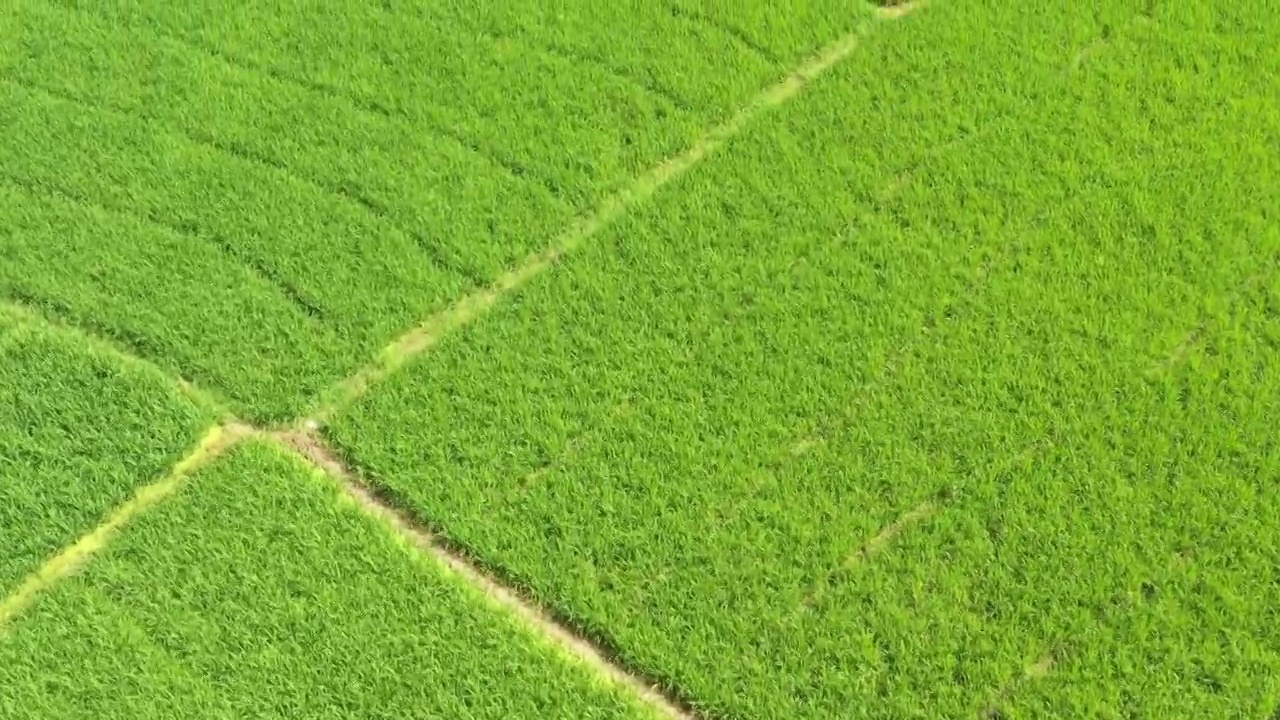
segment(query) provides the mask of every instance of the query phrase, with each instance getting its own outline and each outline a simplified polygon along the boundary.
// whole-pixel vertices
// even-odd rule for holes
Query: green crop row
[[[192,43],[160,24],[103,15],[101,9],[76,12],[45,3],[30,3],[11,22],[13,39],[2,63],[5,78],[109,114],[118,122],[134,122],[195,148],[219,154],[236,169],[306,192],[361,218],[345,232],[365,231],[356,239],[376,253],[405,264],[431,265],[434,260],[478,283],[535,249],[568,220],[568,210],[537,184],[520,179],[464,139],[368,107],[355,98]],[[424,279],[385,274],[388,296],[406,292],[405,306],[419,312],[423,303],[438,300],[439,287],[418,287]],[[334,245],[332,258],[319,254],[317,262],[357,261]],[[376,324],[380,318],[356,318]]]
[[[452,134],[580,207],[594,203],[605,186],[622,184],[660,159],[678,153],[703,128],[727,112],[726,103],[741,103],[817,46],[850,29],[862,10],[828,0],[771,19],[765,28],[772,40],[749,40],[755,31],[745,31],[762,12],[756,7],[695,13],[689,3],[585,2],[551,8],[527,1],[490,7],[441,4],[339,2],[319,10],[283,12],[272,4],[245,4],[229,12],[225,8],[63,0],[58,4],[101,16],[126,27],[151,27],[182,43],[299,84],[323,89],[409,123],[419,132],[432,130]],[[778,45],[761,55],[760,43]]]
[[[223,392],[268,414],[286,417],[302,393],[341,371],[340,359],[357,362],[350,350],[340,356],[342,345],[332,330],[308,322],[304,312],[281,297],[277,287],[214,247],[143,219],[0,177],[0,197],[6,210],[0,214],[0,238],[5,258],[0,267],[0,296],[12,297],[65,317],[156,362],[167,370]]]

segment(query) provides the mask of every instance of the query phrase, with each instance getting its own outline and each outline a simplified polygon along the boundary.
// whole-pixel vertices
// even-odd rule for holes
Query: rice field
[[[820,1],[788,9],[750,3],[330,3],[322,7],[14,0],[0,12],[0,716],[19,718],[887,718],[1258,718],[1280,714],[1280,53],[1280,22],[1267,4],[1109,0],[1089,9],[946,0],[872,7]]]

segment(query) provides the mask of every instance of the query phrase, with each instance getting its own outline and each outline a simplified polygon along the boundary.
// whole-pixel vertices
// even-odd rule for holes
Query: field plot
[[[0,641],[0,711],[6,718],[201,717],[316,718],[642,718],[646,716],[496,612],[477,594],[421,560],[339,495],[336,488],[275,448],[250,442],[197,473],[176,499],[144,518],[84,574],[64,583]]]
[[[351,2],[328,4],[320,12],[285,11],[275,3],[243,3],[235,9],[128,3],[18,1],[0,15],[0,227],[7,259],[0,267],[0,295],[34,303],[124,342],[136,351],[228,396],[244,416],[279,421],[296,414],[318,390],[343,376],[409,324],[548,243],[580,211],[653,164],[684,149],[698,133],[857,19],[841,3],[814,3],[809,13],[770,23],[761,39],[744,30],[755,18],[648,4],[586,6],[554,13],[525,4],[490,10]]]
[[[328,434],[395,500],[711,717],[1265,717],[1280,701],[1280,638],[1274,629],[1277,450],[1277,260],[1280,256],[1280,88],[1276,84],[1280,25],[1249,4],[1191,7],[1118,2],[1099,14],[1030,14],[1014,4],[937,3],[910,22],[877,30],[861,50],[786,109],[758,126],[479,325],[466,331],[334,423]]]
[[[135,488],[158,478],[188,448],[212,413],[172,391],[170,382],[155,370],[128,363],[104,350],[86,346],[85,339],[0,304],[0,600],[10,595],[26,575],[75,540],[129,496]],[[7,620],[0,609],[0,627]]]
[[[1280,22],[1264,4],[1114,0],[1086,10],[931,0],[901,22],[875,21],[872,8],[822,0],[782,13],[767,3],[644,2],[500,3],[333,2],[314,9],[259,0],[228,6],[113,0],[14,0],[0,12],[0,716],[19,718],[667,718],[671,720],[907,718],[1273,718],[1280,712]]]

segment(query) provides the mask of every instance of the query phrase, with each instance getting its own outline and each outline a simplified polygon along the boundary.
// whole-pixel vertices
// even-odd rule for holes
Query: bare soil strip
[[[500,276],[488,287],[464,296],[449,307],[431,316],[387,345],[372,362],[322,395],[319,405],[297,426],[302,429],[313,429],[323,426],[338,412],[358,400],[371,387],[394,373],[418,355],[438,344],[445,335],[478,319],[508,295],[517,291],[558,263],[561,259],[617,220],[633,207],[647,201],[665,186],[685,174],[738,135],[758,116],[792,99],[809,84],[853,52],[866,31],[864,26],[827,45],[789,73],[784,79],[760,93],[720,125],[713,127],[683,153],[661,163],[639,177],[624,189],[605,198],[588,214],[580,218],[542,250],[532,254],[512,269]],[[885,19],[895,19],[915,10],[917,3],[879,9],[875,16]]]
[[[133,519],[160,503],[179,489],[185,478],[252,433],[253,429],[237,424],[225,424],[212,427],[194,448],[173,466],[169,473],[155,482],[139,488],[129,500],[116,508],[97,526],[70,546],[62,550],[29,576],[17,590],[0,602],[0,636],[4,633],[11,622],[34,603],[43,592],[80,569],[94,556],[103,550],[117,533]]]
[[[869,539],[860,547],[846,557],[842,563],[841,568],[848,568],[866,561],[872,558],[890,544],[905,531],[909,528],[926,520],[938,513],[941,508],[937,502],[930,500],[921,503],[906,512],[894,521],[885,526],[879,533]]]
[[[926,4],[926,0],[920,0],[912,2],[904,2],[901,0],[889,0],[876,8],[875,13],[878,18],[888,20],[898,19],[922,7]]]
[[[443,543],[434,535],[379,498],[360,477],[314,434],[295,430],[274,432],[268,436],[289,447],[336,480],[344,492],[364,511],[379,520],[422,552],[475,588],[497,606],[509,612],[556,646],[612,683],[625,688],[662,716],[674,720],[697,720],[693,711],[669,697],[650,683],[617,665],[600,649],[569,628],[558,622],[543,610]]]
[[[670,698],[649,682],[614,663],[606,653],[452,549],[378,497],[316,434],[300,431],[266,431],[234,421],[213,426],[187,455],[177,462],[163,478],[136,491],[132,498],[118,507],[96,527],[44,563],[40,568],[28,576],[17,590],[0,602],[0,638],[15,619],[35,604],[41,594],[75,573],[105,548],[126,525],[180,490],[186,479],[243,440],[261,436],[275,441],[331,476],[356,505],[482,594],[498,607],[513,614],[524,625],[612,683],[628,690],[642,703],[669,720],[698,720],[698,716],[682,703]]]

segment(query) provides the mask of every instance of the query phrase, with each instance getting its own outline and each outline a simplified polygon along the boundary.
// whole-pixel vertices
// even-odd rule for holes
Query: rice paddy
[[[260,440],[242,445],[192,477],[187,491],[143,517],[91,567],[47,595],[36,618],[14,629],[0,650],[4,692],[0,705],[7,717],[278,717],[393,718],[409,712],[425,717],[564,718],[639,718],[645,715],[617,691],[610,692],[509,620],[489,613],[483,596],[405,547],[339,495],[327,478]]]
[[[21,0],[0,12],[0,709],[5,717],[948,718],[1270,718],[1280,711],[1280,225],[1280,23],[1262,2],[1181,4],[1115,0],[1087,10],[948,1],[877,8],[818,2],[781,14],[761,4],[519,3],[499,7],[339,2],[313,13],[264,2],[234,7]]]

